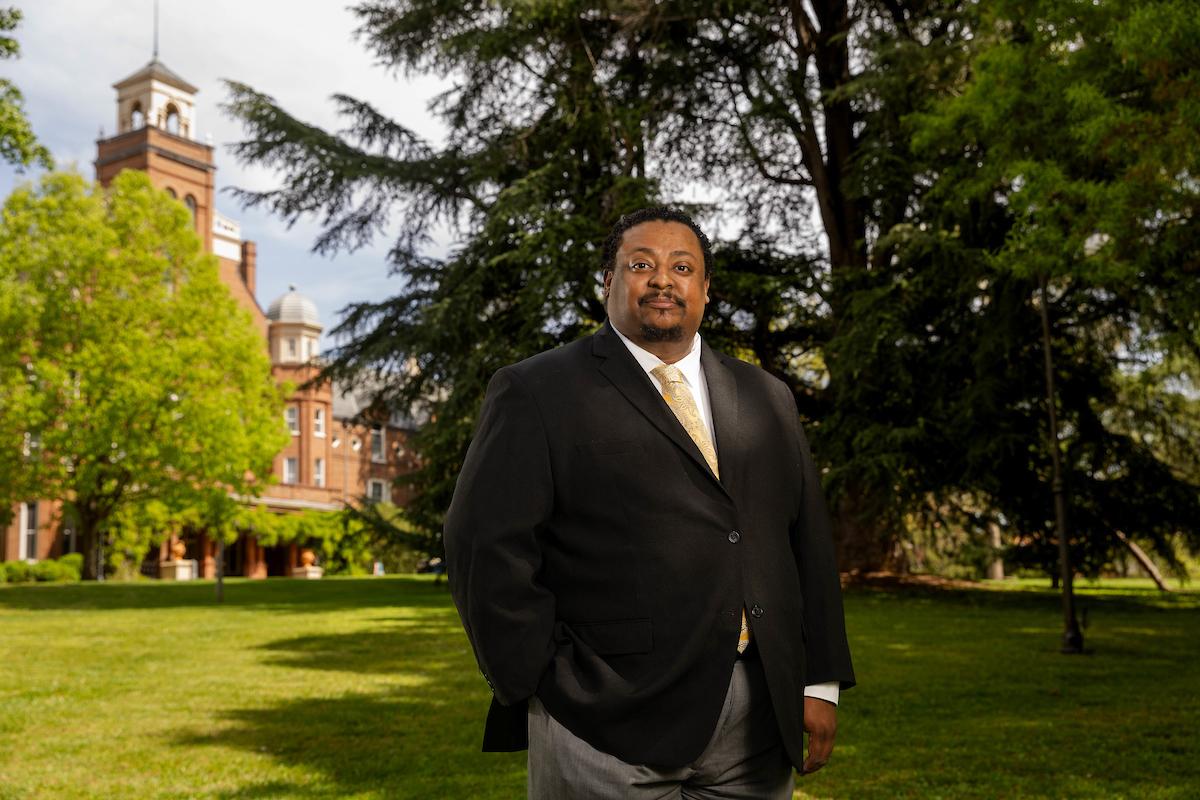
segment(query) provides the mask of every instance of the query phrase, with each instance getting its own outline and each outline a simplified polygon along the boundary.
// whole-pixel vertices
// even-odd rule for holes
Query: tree
[[[759,364],[791,385],[827,473],[843,568],[904,567],[905,520],[1020,531],[1030,537],[1017,556],[1045,564],[1045,401],[1041,330],[1028,273],[1002,267],[996,257],[1012,226],[1011,214],[967,168],[962,133],[949,123],[929,138],[913,138],[916,121],[941,115],[940,101],[960,95],[987,33],[1028,13],[1008,4],[990,16],[976,3],[808,2],[546,2],[491,5],[410,0],[361,4],[359,33],[381,62],[394,69],[456,75],[456,85],[434,105],[451,131],[446,146],[436,149],[358,100],[337,98],[350,126],[338,136],[297,121],[261,92],[233,83],[230,110],[247,125],[239,156],[283,173],[280,189],[242,196],[291,220],[314,212],[327,223],[317,249],[354,247],[383,230],[389,213],[400,212],[392,267],[405,281],[397,298],[353,306],[338,333],[350,336],[327,374],[384,376],[381,403],[425,403],[434,421],[416,441],[424,462],[410,519],[429,534],[438,530],[487,379],[496,368],[585,333],[604,316],[595,288],[597,245],[615,214],[651,200],[676,197],[695,185],[717,193],[743,233],[720,246],[706,333],[714,344]],[[1079,406],[1113,381],[1114,362],[1094,347],[1067,348],[1079,357],[1058,359],[1058,395]],[[448,259],[424,258],[419,247],[436,224],[449,224],[459,239]],[[1093,294],[1081,298],[1079,325],[1102,306],[1110,343],[1131,320]],[[1097,570],[1113,552],[1089,536],[1076,553],[1084,569]],[[1133,520],[1140,499],[1109,491],[1104,516]],[[1095,425],[1082,425],[1072,441],[1093,454],[1114,451]],[[1046,73],[1036,91],[1052,96],[1062,76]],[[1170,470],[1137,454],[1138,473]],[[1121,397],[1109,393],[1099,413],[1117,412]],[[1181,238],[1156,253],[1183,252]],[[1174,523],[1153,523],[1156,537]]]
[[[332,375],[387,371],[385,401],[432,401],[437,421],[416,441],[427,467],[415,476],[420,494],[410,511],[423,529],[438,530],[488,376],[495,368],[587,332],[604,317],[597,293],[597,245],[619,212],[681,194],[690,185],[727,189],[733,214],[748,223],[739,241],[722,246],[708,329],[713,343],[758,363],[791,384],[823,460],[840,466],[832,473],[844,566],[873,567],[888,561],[903,505],[894,494],[895,474],[884,475],[853,440],[875,409],[857,404],[858,371],[831,343],[854,325],[849,296],[872,263],[871,237],[904,212],[912,181],[889,176],[889,196],[869,199],[852,173],[872,140],[860,131],[869,104],[856,96],[851,54],[877,26],[936,43],[952,27],[954,13],[935,4],[912,11],[867,2],[851,13],[845,3],[611,2],[547,2],[489,5],[410,0],[360,4],[360,35],[382,63],[397,70],[453,73],[458,84],[435,105],[450,130],[448,145],[438,151],[357,99],[336,98],[350,124],[344,136],[328,134],[292,118],[266,95],[234,83],[229,110],[245,123],[249,136],[236,150],[242,159],[283,172],[279,190],[242,195],[249,204],[265,204],[288,220],[316,212],[328,225],[316,249],[353,247],[381,229],[389,211],[399,211],[400,236],[392,253],[393,267],[408,283],[393,301],[353,306],[340,331],[352,341],[335,355]],[[423,259],[417,247],[436,223],[454,224],[463,245],[446,261]],[[806,222],[815,203],[826,242]],[[892,124],[900,111],[889,108],[880,125]],[[511,325],[496,325],[496,313],[510,315]],[[836,407],[845,421],[828,422]]]
[[[154,518],[156,503],[170,510],[210,506],[212,493],[254,495],[270,477],[272,459],[288,440],[282,420],[283,395],[273,382],[262,338],[219,280],[214,258],[204,253],[186,208],[152,186],[144,173],[127,171],[118,175],[107,192],[74,174],[49,174],[35,187],[19,187],[6,202],[0,224],[0,338],[7,344],[0,356],[0,384],[6,400],[0,411],[0,479],[4,505],[34,497],[59,498],[75,524],[89,577],[99,573],[98,554],[103,542],[120,537],[116,522]]]
[[[0,78],[0,159],[21,168],[36,164],[48,169],[53,169],[53,160],[48,150],[37,142],[23,108],[23,96],[17,87],[8,79]],[[9,34],[19,25],[22,15],[18,9],[10,8],[0,10],[0,59],[16,58],[19,54],[19,46],[17,40]]]
[[[648,82],[639,54],[643,41],[659,33],[631,28],[623,12],[595,13],[583,3],[489,4],[425,0],[411,3],[365,3],[358,7],[360,34],[382,62],[400,70],[426,68],[463,75],[461,86],[442,97],[438,106],[451,131],[439,150],[361,101],[340,95],[335,100],[349,127],[342,135],[325,132],[291,117],[267,95],[233,82],[227,109],[245,123],[249,138],[234,149],[242,160],[275,168],[284,174],[280,189],[240,195],[249,205],[264,205],[290,222],[307,213],[319,213],[327,226],[314,248],[326,252],[363,244],[394,219],[401,232],[391,252],[392,269],[405,279],[395,298],[355,305],[333,334],[353,337],[334,353],[323,378],[379,378],[378,405],[426,405],[428,422],[414,439],[424,465],[411,477],[419,492],[404,514],[440,550],[440,529],[488,379],[497,368],[580,336],[603,321],[598,244],[620,214],[651,202],[658,195],[645,167],[647,123],[670,97]],[[461,241],[447,259],[428,258],[420,249],[438,223],[458,231]]]
[[[1021,457],[1043,485],[1024,497],[1002,492],[996,504],[1027,538],[1024,549],[1039,563],[1058,561],[1064,593],[1065,648],[1077,651],[1080,645],[1071,599],[1072,562],[1092,572],[1139,537],[1174,565],[1176,534],[1200,548],[1200,487],[1189,459],[1177,457],[1199,434],[1192,413],[1163,428],[1128,386],[1140,377],[1162,379],[1161,363],[1194,364],[1200,338],[1195,222],[1200,193],[1194,179],[1200,151],[1196,109],[1200,31],[1189,4],[1168,1],[1070,7],[1056,2],[991,3],[977,24],[968,78],[958,92],[911,120],[916,148],[927,165],[929,242],[938,236],[983,265],[987,278],[1009,288],[1014,316],[1024,316],[1040,334],[1038,360],[1044,360],[1043,397],[1033,405],[1047,422],[1029,426],[1051,444]],[[1175,390],[1174,407],[1195,405]],[[1027,361],[1035,353],[1010,350],[1011,357]]]

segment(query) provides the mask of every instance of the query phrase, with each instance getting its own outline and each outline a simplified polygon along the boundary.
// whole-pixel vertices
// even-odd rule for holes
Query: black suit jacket
[[[535,692],[551,715],[583,740],[628,762],[678,767],[697,759],[713,733],[733,667],[743,605],[753,632],[786,749],[796,767],[802,764],[804,685],[837,680],[844,689],[854,684],[826,505],[790,389],[763,370],[703,346],[701,361],[709,390],[719,465],[719,480],[628,349],[606,323],[595,335],[499,370],[490,382],[476,433],[458,480],[444,530],[450,587],[481,670],[495,693],[483,741],[485,750],[522,749],[526,744],[526,701]]]

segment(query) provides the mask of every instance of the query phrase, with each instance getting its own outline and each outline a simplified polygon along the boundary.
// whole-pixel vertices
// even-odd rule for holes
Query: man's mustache
[[[639,304],[645,304],[657,300],[669,300],[682,308],[686,308],[686,302],[681,298],[669,293],[661,293],[656,292],[646,294],[639,299]]]

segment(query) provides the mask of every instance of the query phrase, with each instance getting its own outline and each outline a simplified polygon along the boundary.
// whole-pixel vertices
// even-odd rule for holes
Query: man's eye
[[[630,269],[651,269],[650,265],[645,262],[636,262],[630,265]]]
[[[680,271],[687,272],[692,271],[692,267],[688,264],[683,263],[675,265],[675,269]]]

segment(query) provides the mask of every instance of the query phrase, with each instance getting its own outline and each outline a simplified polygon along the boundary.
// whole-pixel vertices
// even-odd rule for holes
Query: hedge
[[[0,562],[0,583],[10,583],[64,581],[77,581],[81,579],[83,560],[82,554],[72,552],[59,559],[49,559],[36,562],[32,564],[22,561]]]

